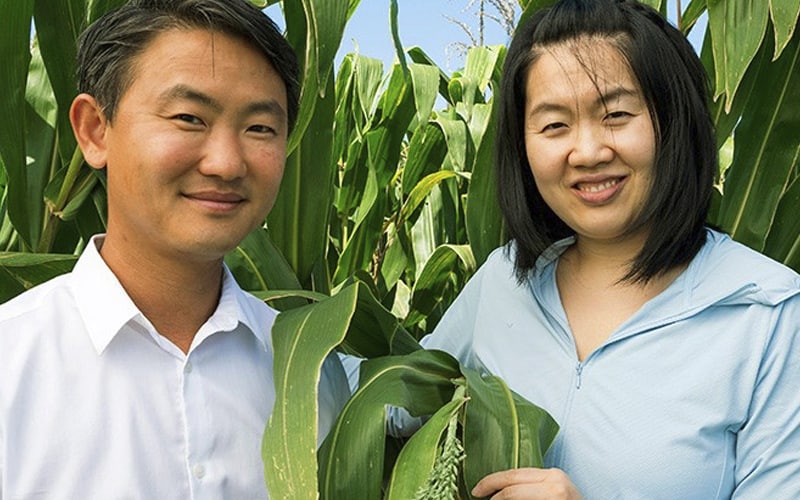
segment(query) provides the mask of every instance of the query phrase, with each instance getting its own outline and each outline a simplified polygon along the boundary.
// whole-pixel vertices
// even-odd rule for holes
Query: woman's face
[[[628,65],[613,45],[601,38],[585,38],[566,44],[552,45],[540,50],[540,54],[527,75],[524,129],[527,157],[537,188],[547,205],[581,238],[611,242],[619,240],[632,225],[647,199],[652,183],[655,146],[654,127],[641,90]]]

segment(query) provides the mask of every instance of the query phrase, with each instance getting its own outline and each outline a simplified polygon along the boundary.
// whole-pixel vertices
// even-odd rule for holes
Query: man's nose
[[[215,176],[225,180],[231,180],[242,177],[247,173],[247,166],[243,149],[242,139],[235,131],[217,130],[211,133],[204,146],[205,150],[199,169],[202,174],[209,176]]]

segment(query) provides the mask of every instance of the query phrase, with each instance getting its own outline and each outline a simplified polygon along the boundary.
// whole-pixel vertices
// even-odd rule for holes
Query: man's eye
[[[264,125],[253,125],[248,128],[248,132],[249,131],[261,134],[273,134],[271,135],[277,134],[276,130],[270,126]]]
[[[176,119],[183,122],[194,125],[202,125],[203,123],[201,119],[193,115],[187,114],[178,114],[173,117]]]

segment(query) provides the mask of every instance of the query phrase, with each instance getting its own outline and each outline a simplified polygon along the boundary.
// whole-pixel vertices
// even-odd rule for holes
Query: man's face
[[[216,32],[175,29],[156,36],[134,62],[132,70],[133,81],[121,98],[113,121],[105,129],[106,160],[108,175],[108,231],[106,242],[148,255],[184,261],[219,260],[250,232],[261,224],[274,203],[284,168],[288,128],[285,85],[271,64],[259,51],[240,39]]]

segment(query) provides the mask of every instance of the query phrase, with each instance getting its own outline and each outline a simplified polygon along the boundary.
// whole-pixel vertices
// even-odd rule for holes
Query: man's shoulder
[[[0,304],[0,325],[9,325],[20,321],[24,322],[31,321],[39,322],[48,317],[48,312],[61,308],[75,302],[70,289],[70,273],[55,277],[26,291],[4,303]],[[0,328],[0,335],[8,328],[4,326]]]
[[[60,350],[62,346],[75,346],[76,336],[65,334],[65,331],[75,331],[82,323],[71,289],[69,275],[62,275],[35,287],[0,305],[0,386],[11,387],[19,383],[19,379],[27,372],[52,369],[54,359],[68,359],[48,355]]]

